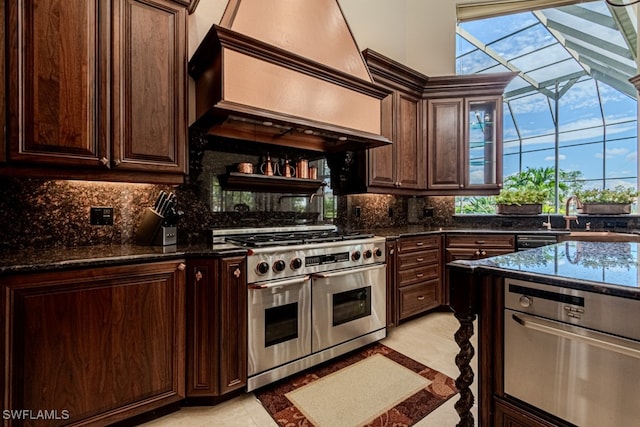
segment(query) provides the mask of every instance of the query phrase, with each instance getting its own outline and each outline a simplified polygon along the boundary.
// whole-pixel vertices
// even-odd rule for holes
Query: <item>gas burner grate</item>
[[[348,240],[364,239],[374,237],[374,234],[366,234],[355,232],[344,233],[335,231],[311,231],[307,232],[293,232],[273,233],[249,235],[243,235],[227,236],[225,241],[235,243],[247,247],[262,247],[285,246],[339,241]]]

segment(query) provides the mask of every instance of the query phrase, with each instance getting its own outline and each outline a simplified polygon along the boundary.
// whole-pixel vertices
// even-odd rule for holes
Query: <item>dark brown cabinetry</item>
[[[426,102],[425,110],[427,134],[427,186],[431,194],[497,194],[502,186],[502,94],[506,86],[514,77],[514,73],[501,73],[464,76],[445,76],[430,78],[425,88],[424,95]]]
[[[179,401],[184,397],[185,265],[180,260],[145,264],[6,276],[2,278],[3,324],[7,334],[1,345],[5,361],[3,377],[3,410],[49,410],[69,419],[21,421],[7,419],[3,425],[105,425]]]
[[[187,312],[187,398],[215,398],[243,388],[246,384],[247,376],[247,293],[245,257],[215,258],[192,259],[188,261]]]
[[[396,326],[398,323],[396,303],[397,296],[396,283],[396,247],[397,245],[395,240],[391,240],[386,242],[386,318],[387,328]]]
[[[445,262],[448,263],[457,260],[471,260],[485,258],[509,253],[515,251],[515,244],[516,236],[511,234],[488,234],[466,235],[456,235],[446,234],[445,253]],[[445,290],[445,304],[449,304],[449,278],[447,274]]]
[[[382,134],[392,140],[392,145],[368,150],[367,181],[368,191],[373,192],[412,194],[417,190],[426,190],[425,150],[425,136],[422,109],[421,93],[426,77],[396,62],[370,50],[365,50],[363,54],[375,82],[393,91],[391,95],[384,100],[382,106]]]
[[[407,318],[442,305],[442,282],[441,278],[442,262],[441,235],[429,235],[427,236],[401,238],[397,240],[397,249],[395,261],[396,303],[398,322]]]
[[[186,168],[186,6],[169,0],[136,0],[90,1],[73,3],[43,0],[36,2],[8,2],[8,37],[8,165],[19,169],[0,168],[0,173],[20,173],[32,176],[162,182],[181,182]]]

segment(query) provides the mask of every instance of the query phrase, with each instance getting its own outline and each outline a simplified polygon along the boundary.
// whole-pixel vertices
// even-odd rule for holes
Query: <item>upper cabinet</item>
[[[50,0],[39,0],[32,2],[9,2],[6,27],[8,36],[8,128],[6,145],[7,165],[0,172],[32,176],[176,183],[182,182],[186,169],[186,3],[166,0],[95,0],[73,3]]]
[[[365,50],[363,54],[375,82],[391,90],[392,94],[382,102],[382,131],[393,143],[392,145],[368,150],[367,171],[367,187],[370,192],[410,193],[426,189],[425,148],[425,137],[421,98],[422,88],[426,82],[426,77],[400,64],[370,50]]]
[[[430,194],[482,195],[497,194],[502,187],[502,94],[507,84],[515,77],[515,73],[465,75],[430,78],[424,93],[426,106],[427,138],[427,186]]]
[[[393,92],[382,103],[382,133],[392,140],[393,145],[366,150],[366,156],[355,153],[328,158],[332,175],[332,186],[337,195],[367,192],[412,195],[487,195],[499,193],[502,186],[502,95],[507,85],[517,74],[512,72],[487,74],[427,77],[367,48],[363,55],[375,82]]]

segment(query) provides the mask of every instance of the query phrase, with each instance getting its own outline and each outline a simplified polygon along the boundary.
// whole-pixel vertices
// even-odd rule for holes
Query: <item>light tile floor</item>
[[[454,340],[453,336],[458,327],[458,323],[451,313],[435,312],[409,321],[389,330],[388,335],[382,343],[418,361],[455,379],[459,375],[454,360],[459,349]],[[253,393],[246,393],[238,397],[214,406],[194,407],[184,407],[176,412],[144,424],[145,427],[203,427],[207,426],[226,427],[269,427],[277,425],[255,397]],[[454,405],[459,396],[455,396],[415,425],[419,427],[454,427],[459,420]],[[476,371],[475,358],[471,367]],[[472,342],[476,347],[475,335]],[[478,418],[475,410],[474,417]]]

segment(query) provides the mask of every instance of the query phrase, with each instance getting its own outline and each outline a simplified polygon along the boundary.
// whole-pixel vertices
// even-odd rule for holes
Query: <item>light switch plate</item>
[[[90,221],[91,225],[113,225],[113,207],[90,207]]]

